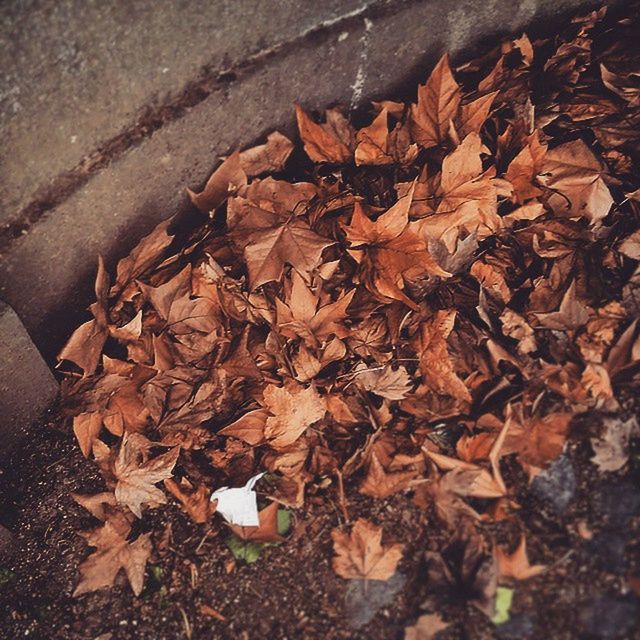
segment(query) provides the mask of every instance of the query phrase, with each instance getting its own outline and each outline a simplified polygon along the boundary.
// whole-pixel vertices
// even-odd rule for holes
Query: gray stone
[[[640,491],[636,483],[628,479],[606,482],[596,489],[596,494],[594,500],[594,508],[602,520],[609,526],[615,529],[623,530],[628,526],[630,519],[640,513]]]
[[[580,609],[579,618],[583,633],[580,637],[607,640],[611,640],[619,638],[630,638],[633,631],[637,631],[640,620],[640,605],[637,598],[633,596],[621,597],[605,595],[593,599],[585,603]]]
[[[407,577],[397,572],[386,581],[366,580],[350,580],[345,597],[345,609],[346,619],[350,627],[357,629],[369,623],[379,611],[393,602],[395,595],[403,588]]]
[[[547,20],[571,7],[586,4],[581,0],[508,0],[439,2],[378,0],[354,17],[333,18],[333,26],[318,30],[313,37],[301,37],[255,64],[235,66],[237,79],[213,86],[207,97],[104,168],[72,196],[48,212],[26,234],[15,239],[0,258],[0,293],[18,312],[43,354],[52,359],[69,330],[78,322],[78,310],[90,302],[92,281],[98,253],[106,257],[108,265],[127,253],[140,236],[160,220],[187,208],[184,186],[199,187],[211,171],[219,155],[251,143],[275,127],[293,133],[292,104],[296,100],[313,109],[337,102],[355,106],[370,97],[387,96],[409,79],[424,78],[434,61],[445,50],[457,53],[498,34],[517,33],[529,22]],[[11,162],[20,155],[20,190],[28,184],[36,171],[17,150],[25,145],[37,165],[48,165],[60,145],[67,145],[68,131],[53,148],[45,148],[50,135],[70,119],[80,121],[81,113],[49,113],[46,133],[33,123],[34,142],[27,137],[12,138],[3,156]],[[126,11],[100,23],[107,31],[131,22],[140,41],[136,46],[152,48],[155,58],[162,59],[154,20],[146,13],[128,15]],[[125,115],[111,104],[101,105],[99,88],[116,81],[110,75],[107,80],[80,61],[77,72],[94,92],[81,92],[83,108],[106,112],[123,127]],[[203,44],[177,16],[162,3],[159,12],[171,27],[162,44],[176,57],[176,42],[190,50]],[[98,57],[110,49],[123,50],[119,74],[134,79],[148,67],[135,61],[137,49],[128,49],[116,39],[91,52]],[[262,21],[276,23],[278,14],[270,2]],[[58,15],[54,0],[42,0],[31,7],[49,7],[51,15]],[[244,7],[246,15],[255,10],[255,2],[214,3]],[[247,41],[249,26],[245,34],[229,31],[227,39]],[[45,101],[64,101],[63,94],[43,93]],[[118,88],[119,100],[127,90]],[[32,19],[28,11],[24,23]],[[61,6],[76,6],[69,1]]]
[[[24,428],[42,416],[58,394],[58,386],[51,372],[43,360],[16,314],[9,306],[0,301],[0,434],[2,440],[1,459],[19,441]]]
[[[546,469],[536,476],[531,485],[531,490],[534,495],[551,506],[558,515],[563,515],[574,496],[577,486],[574,469],[571,460],[564,454],[559,457]]]

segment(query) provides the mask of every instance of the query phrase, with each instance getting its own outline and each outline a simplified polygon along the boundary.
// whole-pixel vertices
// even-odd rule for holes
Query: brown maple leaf
[[[521,204],[530,199],[541,195],[542,191],[535,183],[536,174],[540,173],[548,146],[539,142],[539,135],[536,130],[528,139],[526,144],[510,163],[505,174],[505,179],[510,182],[513,190],[511,198],[513,202]]]
[[[449,623],[444,622],[439,614],[426,614],[419,617],[415,624],[405,627],[405,633],[404,640],[436,640],[440,631],[443,631],[448,628]]]
[[[127,538],[129,534],[130,527],[123,527],[108,521],[100,527],[90,532],[81,533],[90,546],[96,547],[96,551],[91,554],[80,566],[81,580],[72,595],[76,596],[112,585],[119,571],[124,569],[135,596],[139,596],[143,588],[146,563],[152,551],[151,534],[143,534],[130,543]]]
[[[264,435],[266,422],[269,416],[269,411],[266,409],[255,409],[243,415],[232,423],[220,430],[217,434],[237,438],[252,446],[260,444],[264,441]]]
[[[495,99],[499,92],[495,91],[481,96],[470,102],[461,105],[458,118],[456,123],[457,127],[457,133],[462,140],[470,133],[479,133],[488,117]]]
[[[118,262],[116,270],[116,281],[110,292],[110,296],[115,296],[119,294],[136,278],[161,262],[164,252],[173,240],[173,235],[168,231],[174,219],[169,219],[161,222],[147,236],[143,237],[129,255]]]
[[[277,297],[276,302],[277,325],[282,334],[290,338],[301,337],[309,347],[314,347],[333,334],[339,337],[344,337],[349,334],[342,323],[347,316],[347,309],[355,293],[354,289],[342,295],[335,302],[331,302],[326,299],[322,302],[320,296],[321,292],[318,287],[315,293],[308,287],[304,280],[294,269],[290,277],[291,286],[287,288],[288,292],[284,302]]]
[[[441,198],[434,215],[429,215],[420,221],[420,231],[430,239],[443,242],[450,253],[454,252],[459,239],[472,235],[481,240],[495,233],[502,228],[502,220],[497,213],[497,192],[492,180],[496,170],[492,167],[483,172],[481,154],[486,150],[478,133],[470,133],[455,150],[443,159],[439,193]]]
[[[296,104],[295,108],[299,132],[303,142],[305,151],[313,162],[325,162],[342,164],[349,161],[352,156],[352,151],[354,144],[352,128],[338,109],[330,109],[326,111],[326,124],[316,124],[301,107]]]
[[[520,460],[531,475],[546,467],[562,453],[565,444],[573,414],[569,413],[558,412],[549,414],[540,418],[529,418],[523,426],[514,428],[507,438],[504,455],[516,451]]]
[[[545,313],[536,313],[535,315],[541,325],[546,328],[560,330],[572,330],[580,328],[588,321],[590,316],[588,307],[576,298],[576,282],[574,280],[565,292],[558,310],[553,312]]]
[[[165,322],[167,327],[174,335],[189,334],[197,331],[208,334],[215,333],[220,325],[218,307],[211,299],[203,297],[192,297],[191,290],[192,267],[188,265],[167,282],[157,287],[153,287],[140,283],[141,289],[158,314]]]
[[[187,188],[187,192],[194,205],[204,213],[208,213],[214,210],[228,198],[229,194],[234,192],[247,183],[247,176],[243,168],[240,153],[237,151],[223,161],[223,162],[213,173],[208,180],[202,192],[196,193]]]
[[[384,165],[393,163],[394,160],[388,152],[388,141],[389,137],[388,124],[388,117],[387,110],[383,108],[370,125],[359,130],[356,135],[355,161],[356,165]]]
[[[374,222],[366,215],[362,204],[356,202],[350,224],[344,228],[350,246],[349,253],[360,265],[359,277],[372,294],[386,302],[390,299],[402,301],[414,310],[418,306],[403,291],[404,286],[422,277],[431,276],[447,277],[449,274],[442,269],[429,252],[426,242],[417,234],[413,223],[409,223],[408,214],[413,194],[413,186],[392,208],[383,214]]]
[[[277,131],[268,135],[266,144],[256,146],[241,152],[239,158],[241,167],[248,177],[252,177],[264,173],[280,171],[294,148],[293,143],[285,136]]]
[[[243,250],[252,291],[271,280],[279,280],[286,264],[293,266],[302,276],[309,280],[312,272],[320,263],[323,250],[334,243],[313,231],[304,216],[305,208],[316,193],[316,187],[307,183],[291,184],[269,178],[252,184],[243,195],[231,199],[228,206],[228,223],[235,242]]]
[[[401,366],[394,370],[389,364],[383,367],[369,368],[362,362],[356,368],[354,372],[354,379],[357,385],[364,389],[389,400],[401,400],[407,396],[413,385],[413,383],[406,369]]]
[[[82,369],[84,378],[93,374],[98,365],[104,344],[108,336],[108,318],[106,309],[109,289],[109,278],[102,257],[99,257],[97,273],[94,288],[97,300],[90,307],[91,312],[94,317],[76,329],[58,355],[58,361],[68,360]]]
[[[382,499],[408,488],[410,481],[416,477],[416,470],[400,471],[395,471],[387,472],[381,463],[376,454],[372,452],[366,477],[360,486],[359,491],[364,494],[377,498]]]
[[[282,449],[294,443],[310,426],[324,417],[326,410],[326,403],[312,386],[306,388],[300,385],[291,385],[287,387],[279,387],[269,384],[264,391],[264,405],[272,415],[266,419],[264,434],[271,447],[278,449]]]
[[[471,396],[469,390],[457,374],[448,350],[447,339],[454,327],[456,312],[452,310],[439,310],[429,321],[422,323],[419,334],[413,341],[420,360],[420,370],[422,374],[422,387],[418,389],[418,393],[427,389],[439,394],[448,395],[464,403],[471,403]]]
[[[147,459],[146,452],[138,439],[126,434],[121,443],[118,455],[114,464],[114,474],[117,482],[115,488],[115,495],[119,504],[126,505],[138,518],[142,518],[142,505],[151,503],[156,504],[164,504],[166,500],[166,495],[154,485],[170,477],[178,457],[180,448],[176,447],[161,455],[151,459]]]
[[[425,149],[441,144],[446,138],[451,122],[457,114],[461,98],[461,91],[453,76],[450,68],[448,55],[445,54],[433,70],[425,85],[418,86],[418,103],[411,107],[411,129],[414,140]]]
[[[332,562],[333,569],[340,576],[347,579],[382,580],[388,580],[395,572],[402,555],[404,545],[398,543],[389,545],[382,545],[382,528],[360,517],[354,524],[349,534],[336,528],[331,533],[334,544],[334,556]]]
[[[568,217],[584,217],[592,224],[597,224],[607,215],[614,201],[603,177],[604,171],[600,162],[582,140],[576,140],[561,145],[547,152],[542,163],[538,179],[547,187],[560,193],[553,193],[549,198],[549,203],[554,209],[557,215]]]
[[[508,555],[497,546],[494,550],[498,566],[499,579],[502,581],[511,579],[519,581],[526,580],[543,572],[547,567],[543,565],[530,565],[526,549],[526,540],[523,534],[517,548],[513,553]]]
[[[184,478],[179,483],[170,478],[164,480],[164,485],[169,492],[178,500],[195,523],[203,523],[207,522],[215,511],[215,506],[210,500],[211,490],[207,489],[204,485],[200,485],[195,488],[189,481]]]

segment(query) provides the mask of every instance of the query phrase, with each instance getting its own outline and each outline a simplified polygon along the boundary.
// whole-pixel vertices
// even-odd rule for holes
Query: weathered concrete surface
[[[148,108],[171,99],[190,79],[232,68],[250,56],[296,38],[319,25],[363,9],[373,0],[325,0],[319,2],[288,0],[251,1],[171,0],[129,0],[122,2],[99,0],[6,0],[0,4],[0,202],[0,226],[14,221],[33,196],[61,173],[73,168],[105,141],[117,135]]]
[[[78,311],[88,303],[97,255],[102,253],[110,263],[127,252],[140,236],[160,220],[188,207],[183,187],[202,185],[221,153],[249,144],[276,127],[292,132],[292,102],[299,101],[313,109],[335,102],[356,104],[369,97],[386,95],[409,77],[425,77],[430,66],[445,49],[457,53],[493,35],[517,32],[533,20],[554,24],[551,19],[571,7],[586,4],[578,0],[503,0],[439,2],[391,1],[372,5],[364,14],[338,23],[337,28],[320,31],[316,36],[303,39],[262,63],[240,69],[234,81],[218,83],[205,99],[105,168],[63,203],[48,212],[29,232],[13,241],[0,259],[0,294],[15,307],[40,349],[50,358],[60,346],[62,337],[78,321]]]
[[[41,416],[55,399],[58,392],[58,386],[51,372],[37,350],[19,319],[10,307],[0,301],[0,434],[2,434],[2,448],[0,452],[0,459],[21,437],[22,429]],[[2,531],[0,531],[0,548],[2,545]]]

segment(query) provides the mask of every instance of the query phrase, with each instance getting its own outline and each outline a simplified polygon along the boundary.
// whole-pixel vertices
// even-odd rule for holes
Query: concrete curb
[[[58,396],[58,386],[56,380],[33,343],[17,315],[8,305],[0,302],[0,430],[2,436],[2,449],[0,453],[0,459],[16,445],[31,422],[41,417]]]

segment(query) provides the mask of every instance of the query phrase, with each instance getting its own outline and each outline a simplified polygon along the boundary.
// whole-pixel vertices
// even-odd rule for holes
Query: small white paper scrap
[[[259,526],[259,520],[257,504],[257,495],[253,488],[257,482],[264,474],[263,472],[251,477],[244,487],[236,488],[223,487],[212,493],[210,500],[212,502],[217,500],[217,506],[216,511],[222,515],[230,524],[242,526]]]

